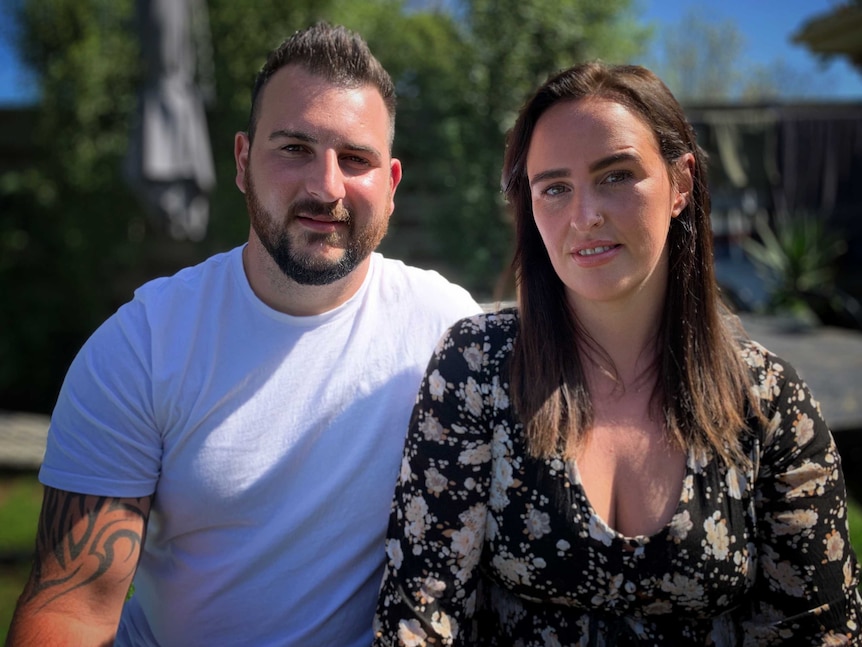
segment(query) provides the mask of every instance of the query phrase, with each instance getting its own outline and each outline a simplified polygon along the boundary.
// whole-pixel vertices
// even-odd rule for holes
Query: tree
[[[400,99],[395,152],[405,162],[405,174],[385,251],[417,264],[441,269],[473,290],[479,299],[488,298],[509,261],[511,232],[499,188],[504,136],[525,96],[550,73],[577,61],[595,57],[622,62],[638,52],[646,32],[630,19],[632,0],[537,0],[528,4],[514,0],[412,0],[258,0],[253,3],[209,0],[208,9],[213,48],[216,100],[207,116],[218,181],[212,200],[208,238],[197,244],[173,242],[153,227],[121,175],[142,71],[133,21],[135,0],[9,0],[18,27],[19,49],[40,85],[35,164],[0,176],[0,289],[15,306],[0,313],[0,407],[49,411],[69,362],[82,341],[146,279],[169,273],[244,241],[248,228],[243,198],[234,185],[233,135],[246,126],[250,104],[250,87],[265,52],[295,30],[323,18],[360,31],[395,79]]]
[[[462,45],[455,44],[452,33],[448,38],[452,71],[438,89],[436,80],[424,79],[430,91],[420,93],[418,102],[440,115],[436,150],[446,170],[439,178],[434,197],[425,204],[435,210],[425,217],[458,279],[483,298],[490,297],[506,272],[511,254],[511,229],[499,187],[505,134],[513,123],[518,110],[531,91],[549,75],[574,63],[597,57],[620,63],[639,53],[646,31],[636,26],[631,18],[632,3],[628,0],[537,0],[527,3],[516,0],[466,0],[447,12],[456,22]]]
[[[677,23],[659,35],[655,60],[646,62],[663,80],[682,103],[722,102],[743,100],[751,102],[773,100],[782,97],[803,97],[816,91],[825,81],[801,74],[779,57],[768,64],[750,63],[745,58],[747,43],[744,35],[734,21],[718,19],[701,8],[690,8]]]

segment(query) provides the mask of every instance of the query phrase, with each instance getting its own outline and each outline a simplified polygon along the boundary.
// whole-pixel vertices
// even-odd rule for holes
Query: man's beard
[[[358,233],[352,212],[341,203],[325,203],[311,199],[301,200],[290,204],[284,217],[276,218],[264,208],[258,197],[248,167],[245,174],[246,186],[246,202],[251,224],[260,241],[286,277],[302,285],[328,285],[346,277],[375,250],[386,233],[388,219],[372,217],[370,226]],[[308,245],[321,244],[344,247],[340,258],[333,261],[323,258],[315,258],[313,253],[303,254],[296,250],[288,232],[288,225],[300,215],[326,215],[333,220],[346,225],[346,233],[310,233],[300,234]]]

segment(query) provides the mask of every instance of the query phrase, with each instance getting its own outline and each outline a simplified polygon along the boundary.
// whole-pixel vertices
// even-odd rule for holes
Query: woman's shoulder
[[[453,338],[462,339],[484,339],[488,341],[508,337],[514,337],[517,333],[519,321],[516,308],[512,307],[498,310],[488,311],[459,320],[451,327],[450,334]]]
[[[743,360],[756,382],[763,382],[764,380],[799,381],[799,377],[794,367],[788,361],[774,353],[757,341],[750,339],[740,341],[740,353]]]

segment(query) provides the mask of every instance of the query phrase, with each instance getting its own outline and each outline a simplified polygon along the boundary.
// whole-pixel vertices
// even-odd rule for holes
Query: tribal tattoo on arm
[[[153,497],[121,498],[86,495],[46,487],[37,532],[36,553],[30,579],[20,601],[35,610],[58,604],[62,607],[101,601],[119,612],[134,575],[145,538],[147,521]]]

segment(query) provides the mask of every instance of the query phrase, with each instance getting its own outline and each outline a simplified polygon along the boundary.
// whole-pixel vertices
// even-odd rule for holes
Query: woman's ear
[[[672,178],[675,186],[675,195],[672,207],[672,217],[677,217],[685,208],[689,202],[693,188],[694,155],[691,153],[687,153],[675,161],[676,168]]]

